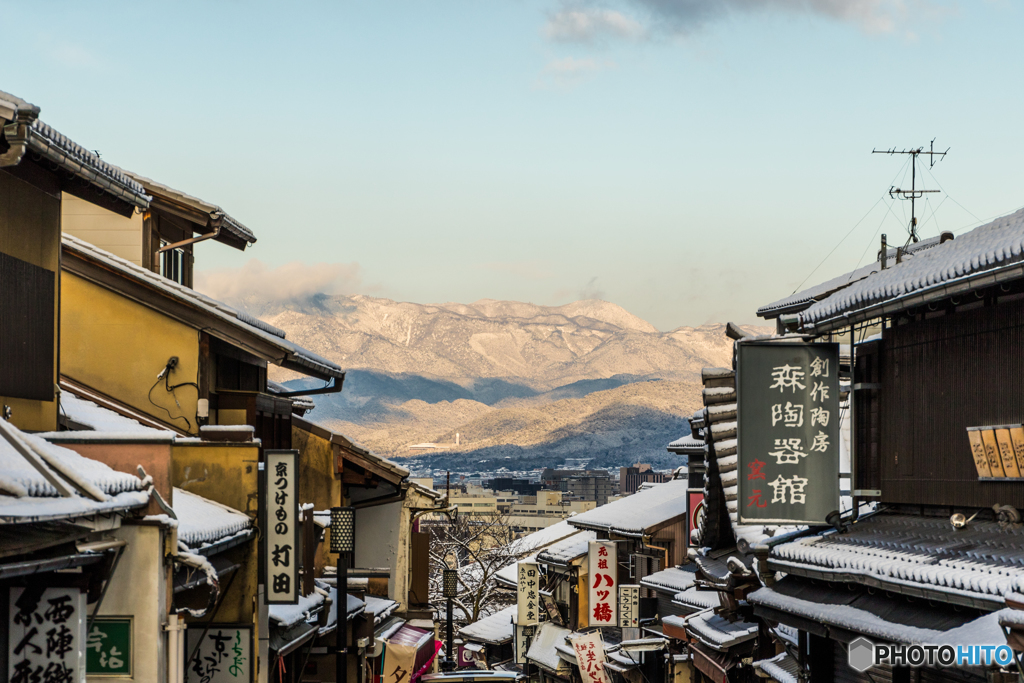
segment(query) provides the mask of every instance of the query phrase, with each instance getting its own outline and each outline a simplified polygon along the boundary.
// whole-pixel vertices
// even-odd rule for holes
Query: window
[[[161,252],[161,274],[165,277],[180,284],[185,284],[184,279],[184,264],[185,254],[183,249],[179,248]],[[160,240],[161,248],[165,247],[170,243],[164,240]]]

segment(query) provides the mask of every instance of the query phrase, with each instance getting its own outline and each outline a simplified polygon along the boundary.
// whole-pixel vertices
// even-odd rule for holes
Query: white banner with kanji
[[[618,572],[616,544],[608,541],[591,541],[589,545],[588,564],[589,568],[588,585],[589,625],[601,627],[617,627]]]
[[[570,640],[576,656],[583,683],[609,683],[609,679],[605,671],[605,653],[601,636],[599,631],[595,631]]]

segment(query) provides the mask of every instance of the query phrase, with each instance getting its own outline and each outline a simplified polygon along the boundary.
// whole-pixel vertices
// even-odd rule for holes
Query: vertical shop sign
[[[589,626],[617,626],[617,598],[618,578],[617,547],[615,543],[603,541],[591,541],[589,545],[588,562],[589,568],[588,589]]]
[[[207,630],[201,625],[186,629],[186,657],[196,653],[185,665],[189,683],[246,683],[250,682],[252,660],[251,655],[251,629],[247,627],[219,626],[213,625]]]
[[[839,508],[839,463],[840,437],[838,344],[831,343],[741,342],[738,346],[737,372],[739,483],[738,509],[741,523],[775,522],[779,523],[824,524],[827,516]]]
[[[570,641],[574,650],[583,683],[609,683],[609,679],[605,669],[605,653],[601,636],[599,631],[595,631],[576,638]]]
[[[297,604],[299,596],[298,550],[299,540],[299,521],[297,451],[291,450],[269,450],[265,452],[266,464],[266,475],[264,508],[265,512],[266,537],[263,560],[265,567],[267,604]]]
[[[517,623],[523,626],[533,626],[540,623],[540,575],[537,563],[527,562],[519,562],[518,567],[517,616]]]
[[[8,682],[13,683],[85,683],[85,657],[84,652],[86,620],[86,596],[79,588],[56,588],[39,586],[24,588],[10,588],[7,634],[8,640]]]
[[[619,605],[618,626],[621,628],[637,628],[639,625],[639,608],[640,586],[635,584],[623,584],[618,587],[618,601]]]

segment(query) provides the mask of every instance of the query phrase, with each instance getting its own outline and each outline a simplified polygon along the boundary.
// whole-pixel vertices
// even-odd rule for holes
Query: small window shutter
[[[54,330],[55,276],[53,272],[5,254],[0,253],[0,338],[0,396],[45,401],[54,400]]]

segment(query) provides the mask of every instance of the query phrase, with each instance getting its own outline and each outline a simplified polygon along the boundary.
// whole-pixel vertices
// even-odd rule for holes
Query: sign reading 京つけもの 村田
[[[623,584],[618,586],[618,601],[619,607],[618,626],[622,628],[635,628],[639,626],[639,608],[640,586],[635,584]]]
[[[88,629],[86,644],[86,669],[88,677],[105,676],[131,677],[133,664],[132,617],[95,617]]]
[[[570,640],[575,654],[583,683],[609,683],[609,679],[605,669],[605,653],[601,636],[599,631],[595,631]]]
[[[588,565],[589,569],[588,584],[589,626],[617,626],[617,597],[618,579],[617,548],[615,542],[599,541],[590,541],[588,553]]]
[[[266,463],[264,508],[266,531],[263,562],[265,567],[267,604],[297,604],[299,596],[299,560],[298,553],[299,525],[297,450],[267,450],[265,454]]]
[[[85,683],[85,654],[86,596],[79,588],[26,587],[13,587],[9,589],[9,614],[7,624],[8,653],[8,680],[12,683]]]
[[[738,509],[741,523],[761,522],[824,524],[827,516],[839,508],[839,473],[840,437],[838,345],[833,343],[739,342],[738,347],[737,370],[738,425],[737,432],[739,494]]]
[[[196,627],[189,627],[186,631],[186,657],[192,657],[186,663],[190,681],[194,683],[248,683],[251,675],[251,628],[246,626],[225,626],[211,625],[208,629],[201,624]]]
[[[517,569],[518,580],[517,597],[517,623],[523,626],[532,626],[540,623],[541,606],[540,595],[540,576],[538,564],[531,562],[519,562]]]

